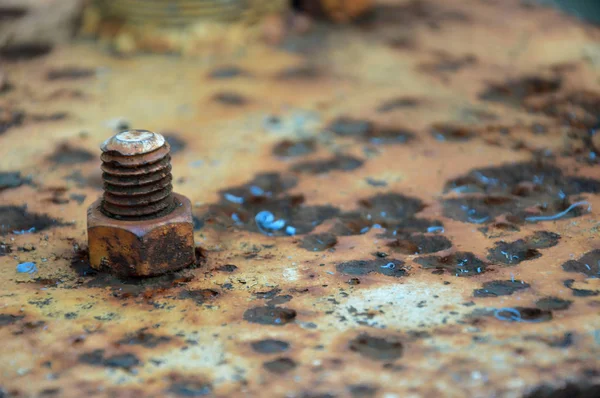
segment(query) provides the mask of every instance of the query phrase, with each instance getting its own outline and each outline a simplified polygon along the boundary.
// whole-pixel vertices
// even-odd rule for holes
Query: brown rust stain
[[[340,28],[321,24],[307,36],[290,37],[282,45],[292,53],[255,44],[244,57],[219,60],[220,67],[199,67],[198,61],[154,56],[114,58],[88,43],[62,47],[45,56],[3,65],[13,88],[0,93],[0,281],[2,308],[0,312],[0,395],[17,396],[354,396],[523,396],[598,395],[600,277],[598,249],[600,197],[597,65],[580,54],[589,54],[600,31],[545,8],[523,6],[520,2],[394,0],[376,4],[372,16]],[[173,149],[174,189],[192,200],[198,261],[195,266],[158,277],[139,279],[110,275],[90,268],[86,250],[85,209],[100,196],[98,145],[122,124],[165,132]],[[261,233],[253,217],[265,209],[286,224]],[[18,263],[35,262],[36,274],[16,273]]]

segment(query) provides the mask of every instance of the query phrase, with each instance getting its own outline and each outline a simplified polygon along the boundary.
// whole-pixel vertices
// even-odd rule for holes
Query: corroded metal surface
[[[89,43],[56,49],[51,55],[19,63],[2,63],[13,87],[0,95],[0,226],[1,240],[0,383],[7,396],[178,396],[403,397],[472,396],[533,397],[598,396],[600,344],[599,135],[594,133],[600,108],[598,30],[551,10],[510,1],[380,1],[373,16],[354,26],[331,28],[318,25],[308,36],[288,38],[281,49],[250,47],[244,57],[219,62],[152,57],[122,59],[99,53]],[[170,143],[177,177],[173,188],[192,199],[196,242],[206,260],[197,268],[139,281],[96,273],[88,266],[84,210],[100,195],[101,181],[98,146],[125,117],[131,126],[161,131]]]

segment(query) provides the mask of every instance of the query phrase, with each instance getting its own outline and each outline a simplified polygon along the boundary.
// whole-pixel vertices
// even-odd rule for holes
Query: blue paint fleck
[[[432,226],[427,228],[427,232],[430,233],[438,232],[443,233],[445,232],[444,227],[440,226]]]
[[[512,308],[501,308],[495,310],[494,315],[497,319],[504,321],[515,321],[517,322],[521,320],[521,316],[520,312],[516,309]],[[508,317],[501,315],[503,313],[507,313],[511,316]]]
[[[34,233],[36,229],[37,228],[33,227],[27,230],[14,230],[13,233],[17,235],[22,235],[32,233]]]
[[[265,193],[263,189],[257,186],[253,185],[251,186],[250,187],[250,193],[255,196],[263,196]]]
[[[224,195],[225,199],[233,203],[239,204],[243,204],[244,203],[244,199],[243,197],[239,197],[229,193],[225,193]]]
[[[536,216],[526,217],[525,220],[530,222],[545,221],[555,220],[560,218],[566,215],[572,210],[577,207],[585,205],[588,205],[588,212],[591,211],[591,205],[586,201],[581,201],[572,204],[565,210],[554,215],[548,216]]]
[[[497,319],[502,321],[517,322],[529,322],[531,323],[540,322],[540,320],[529,320],[523,319],[519,310],[515,308],[506,307],[508,308],[501,308],[495,310],[494,315]],[[509,316],[502,315],[507,313]]]
[[[279,220],[275,220],[275,216],[271,212],[267,211],[262,211],[255,215],[255,221],[258,228],[263,234],[270,236],[272,231],[276,231],[282,229],[285,225],[285,221],[281,219]]]
[[[473,218],[469,216],[468,219],[468,221],[476,224],[481,224],[485,222],[489,219],[489,216],[484,217],[477,219]]]
[[[233,221],[237,224],[243,224],[237,213],[232,213],[231,217]]]
[[[285,231],[287,235],[294,236],[296,233],[296,228],[291,226],[287,226]]]
[[[16,269],[18,273],[25,273],[32,274],[36,272],[37,272],[37,268],[34,262],[25,262],[17,265]]]

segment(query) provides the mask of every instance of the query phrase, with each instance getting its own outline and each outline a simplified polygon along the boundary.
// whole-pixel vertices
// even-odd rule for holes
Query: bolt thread
[[[101,208],[104,213],[111,217],[121,219],[143,219],[159,217],[172,211],[174,207],[174,202],[172,192],[172,180],[169,150],[171,149],[166,141],[163,146],[149,153],[129,155],[123,155],[115,151],[108,151],[101,154],[104,188],[104,194]]]

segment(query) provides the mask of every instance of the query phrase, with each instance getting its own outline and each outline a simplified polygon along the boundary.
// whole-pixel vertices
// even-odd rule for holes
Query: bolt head
[[[195,248],[194,243],[192,209],[190,201],[183,196],[173,193],[177,206],[172,212],[162,217],[149,220],[136,221],[112,219],[100,211],[101,200],[96,201],[88,210],[87,224],[90,264],[94,269],[107,271],[121,276],[138,277],[157,275],[178,270],[189,266],[195,262]]]
[[[145,130],[138,130],[134,129],[121,132],[106,140],[101,146],[101,150],[104,152],[116,152],[125,156],[139,155],[152,152],[164,146],[165,144],[165,138],[160,134]]]

